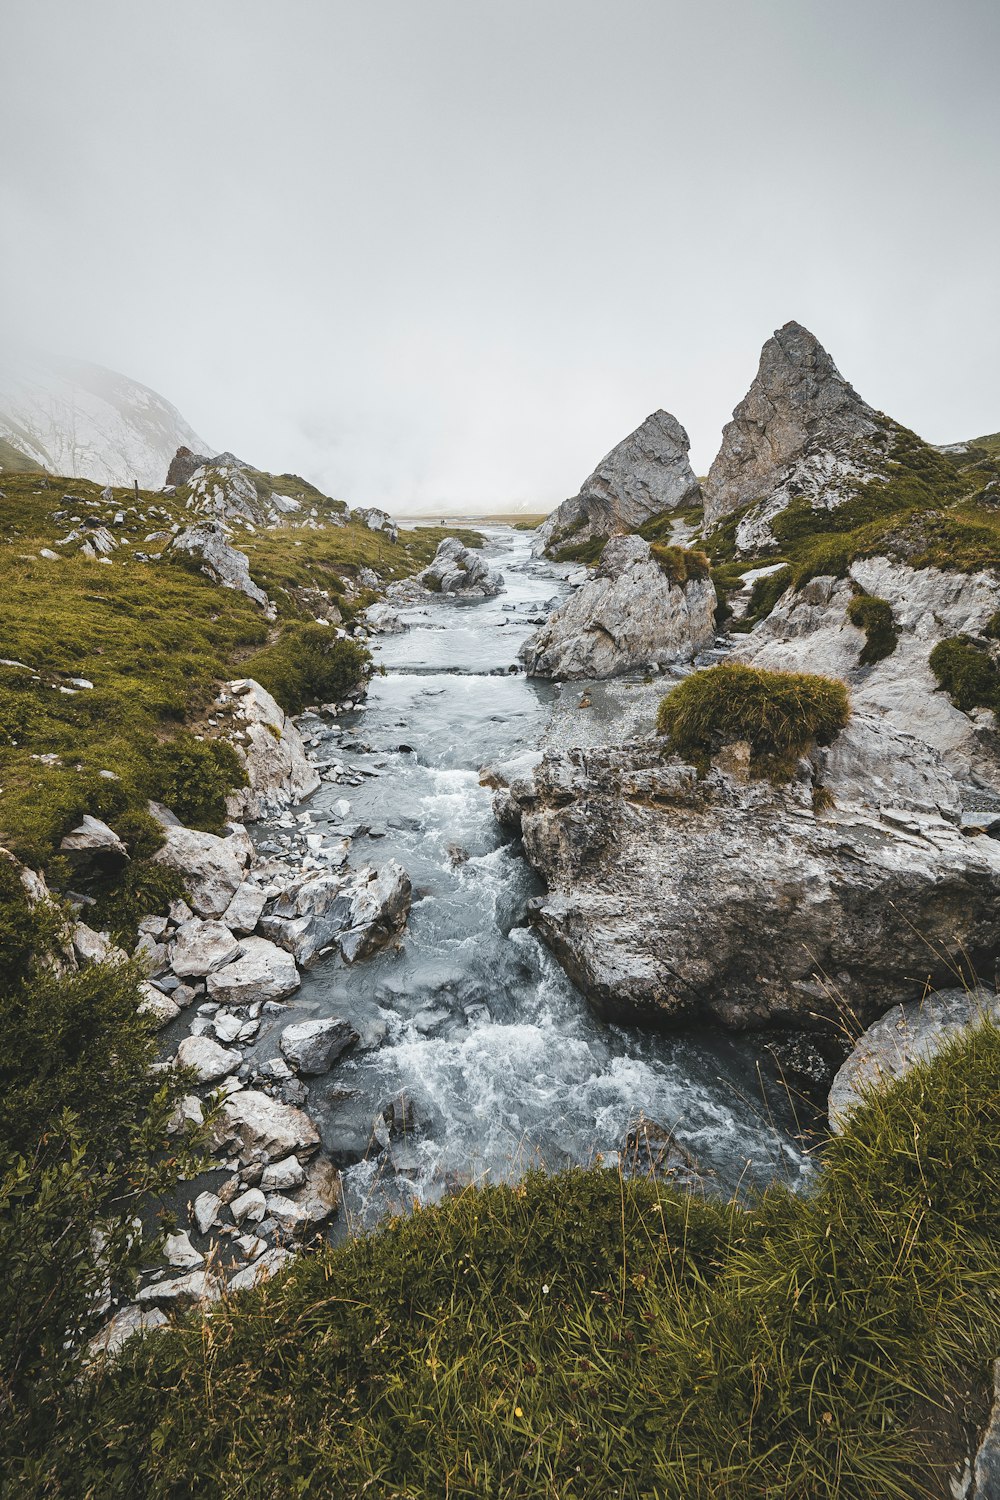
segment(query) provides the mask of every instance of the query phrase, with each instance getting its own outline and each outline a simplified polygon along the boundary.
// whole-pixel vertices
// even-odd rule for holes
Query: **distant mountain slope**
[[[167,468],[178,447],[184,445],[198,452],[212,451],[169,402],[155,392],[122,374],[89,363],[61,360],[32,353],[29,358],[7,358],[0,366],[0,466],[14,468],[17,456],[3,453],[6,446],[55,474],[117,485],[131,485],[136,479],[143,488],[159,488],[164,482]]]

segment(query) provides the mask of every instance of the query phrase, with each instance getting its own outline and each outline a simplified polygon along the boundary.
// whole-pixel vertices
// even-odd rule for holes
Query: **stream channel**
[[[567,588],[566,570],[531,556],[531,533],[485,526],[489,564],[504,573],[505,589],[497,598],[467,601],[437,597],[399,611],[407,632],[374,639],[378,666],[363,706],[332,721],[320,754],[334,753],[355,785],[326,782],[307,804],[312,830],[333,836],[355,829],[351,865],[397,858],[413,881],[413,905],[401,943],[349,968],[338,959],[319,960],[280,1017],[280,1026],[309,1017],[343,1016],[362,1039],[325,1077],[310,1081],[309,1110],[344,1177],[344,1227],[355,1230],[469,1180],[510,1180],[535,1163],[553,1169],[602,1158],[613,1165],[627,1130],[642,1116],[670,1129],[724,1193],[779,1177],[794,1185],[810,1170],[778,1101],[765,1098],[751,1042],[719,1032],[660,1034],[602,1023],[525,920],[526,905],[543,887],[491,812],[491,793],[479,783],[479,767],[537,748],[549,738],[572,744],[573,722],[586,723],[587,739],[622,737],[621,694],[593,685],[593,709],[580,712],[581,683],[560,687],[513,672],[520,644]],[[412,1125],[386,1147],[371,1135],[375,1114],[402,1093],[410,1102]],[[276,1050],[265,1032],[255,1050],[263,1057]]]

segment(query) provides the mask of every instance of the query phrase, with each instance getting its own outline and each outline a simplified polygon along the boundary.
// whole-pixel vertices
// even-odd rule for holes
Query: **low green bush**
[[[894,619],[891,605],[886,600],[864,593],[858,593],[849,601],[847,612],[850,622],[865,632],[866,640],[859,657],[859,664],[872,665],[886,658],[895,651],[900,631]]]
[[[100,1327],[104,1290],[129,1293],[138,1264],[150,1261],[151,1241],[135,1224],[136,1213],[195,1166],[200,1154],[193,1136],[171,1140],[165,1128],[185,1077],[151,1071],[157,1043],[151,1022],[140,1013],[140,972],[131,964],[97,964],[76,972],[65,965],[66,918],[56,903],[29,901],[12,860],[0,859],[0,1035],[0,1251],[0,1493],[35,1494],[32,1456],[43,1451],[73,1405],[82,1344]]]
[[[338,637],[330,627],[317,624],[289,624],[284,627],[277,641],[252,657],[245,665],[246,675],[255,678],[271,693],[286,712],[297,713],[309,705],[335,701],[349,694],[367,675],[371,662],[370,652],[358,643],[346,637]]]
[[[966,712],[978,707],[985,707],[1000,711],[1000,669],[989,652],[966,635],[941,640],[930,653],[929,664],[941,688],[948,693],[956,707]]]
[[[778,1185],[748,1205],[699,1198],[605,1169],[529,1176],[517,1186],[472,1189],[333,1250],[302,1257],[271,1283],[128,1346],[116,1368],[80,1388],[59,1432],[33,1458],[50,1494],[148,1500],[271,1500],[287,1495],[469,1500],[608,1500],[792,1500],[903,1500],[947,1493],[947,1473],[967,1449],[961,1417],[985,1418],[980,1394],[1000,1339],[1000,1194],[1000,1032],[987,1024],[858,1107],[844,1133],[830,1142],[813,1187],[796,1194]]]
[[[149,796],[166,805],[188,826],[219,834],[226,819],[226,798],[231,791],[247,784],[246,772],[233,746],[224,739],[200,739],[188,732],[182,732],[170,740],[156,743],[146,761],[146,786]]]
[[[748,741],[751,748],[751,773],[778,781],[790,778],[798,759],[812,744],[829,744],[847,723],[851,709],[846,686],[836,679],[807,674],[766,671],[736,663],[725,663],[690,675],[660,701],[656,730],[667,739],[668,748],[703,769],[723,746],[738,741]]]

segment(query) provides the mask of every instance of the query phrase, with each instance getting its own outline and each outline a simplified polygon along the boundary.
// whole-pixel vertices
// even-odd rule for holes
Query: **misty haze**
[[[0,404],[0,1497],[76,1500],[1000,1500],[1000,434],[997,7],[986,0],[711,0],[189,1],[7,0],[3,39]]]

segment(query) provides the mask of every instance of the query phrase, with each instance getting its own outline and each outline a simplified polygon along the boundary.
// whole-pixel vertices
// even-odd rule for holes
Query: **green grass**
[[[797,760],[814,744],[829,744],[848,722],[850,707],[846,686],[835,679],[809,674],[766,671],[736,663],[726,663],[689,675],[660,701],[656,731],[665,737],[669,750],[687,758],[701,770],[706,768],[712,756],[728,744],[744,740],[750,744],[750,774],[784,782],[793,774]]]
[[[799,1196],[777,1186],[749,1206],[684,1196],[671,1188],[606,1170],[530,1175],[520,1186],[473,1189],[343,1247],[306,1256],[272,1284],[129,1347],[120,1364],[68,1398],[60,1427],[37,1460],[37,1494],[183,1500],[196,1496],[254,1500],[310,1494],[404,1500],[607,1500],[842,1500],[942,1496],[947,1468],[964,1452],[963,1414],[982,1420],[982,1386],[1000,1337],[1000,1034],[990,1025],[967,1035],[857,1111],[844,1134],[829,1143],[816,1188]]]
[[[358,681],[358,649],[351,641],[335,648],[337,664],[324,648],[321,672],[308,638],[309,597],[300,591],[321,588],[336,599],[366,566],[386,580],[414,572],[433,556],[440,536],[432,530],[401,532],[397,544],[359,523],[325,527],[297,525],[255,531],[234,525],[234,544],[246,550],[257,579],[271,590],[280,607],[281,624],[271,628],[250,600],[207,579],[190,559],[139,561],[135,553],[161,551],[165,541],[146,542],[150,533],[192,521],[179,496],[114,488],[109,499],[93,482],[4,473],[0,551],[0,653],[25,667],[0,667],[0,840],[31,865],[45,868],[57,888],[64,888],[73,873],[57,853],[60,839],[87,812],[109,821],[140,861],[146,861],[156,842],[142,809],[149,796],[165,801],[194,826],[218,828],[225,791],[217,778],[171,762],[161,746],[186,730],[206,730],[206,714],[223,680],[259,668],[267,686],[293,708],[318,695],[328,702],[347,679]],[[124,541],[107,564],[79,556],[79,541],[61,546],[76,518],[108,524]],[[128,874],[122,909],[132,918],[143,891],[160,904],[170,895],[145,863]],[[294,476],[279,476],[273,485],[308,501],[312,488]],[[93,682],[93,688],[62,693],[74,676]],[[40,557],[42,547],[57,552],[55,561]],[[331,511],[341,504],[319,497]],[[229,765],[230,785],[239,776]]]

